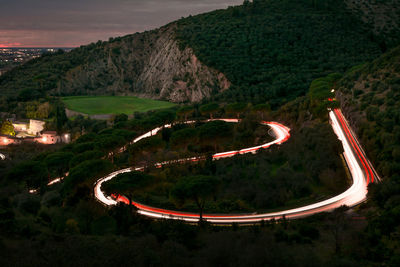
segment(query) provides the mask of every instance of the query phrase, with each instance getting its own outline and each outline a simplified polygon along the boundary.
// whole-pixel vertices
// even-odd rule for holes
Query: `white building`
[[[37,120],[30,119],[32,120],[30,120],[28,131],[27,129],[28,134],[34,135],[36,136],[41,132],[44,130],[45,122]]]
[[[23,131],[27,131],[29,127],[29,124],[25,122],[14,122],[13,125],[14,129],[16,132]]]

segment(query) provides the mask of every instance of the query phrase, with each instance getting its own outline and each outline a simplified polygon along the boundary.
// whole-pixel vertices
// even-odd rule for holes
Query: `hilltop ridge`
[[[397,1],[376,2],[374,6],[384,6],[379,13],[360,12],[361,7],[340,1],[293,1],[260,0],[252,2],[245,1],[243,5],[185,18],[155,30],[110,39],[108,42],[99,41],[76,49],[68,53],[59,52],[54,55],[47,55],[29,62],[7,73],[0,78],[0,108],[13,101],[28,101],[48,96],[91,95],[132,95],[178,102],[199,102],[205,99],[211,99],[225,101],[245,101],[257,103],[270,102],[272,107],[277,107],[306,93],[312,80],[333,72],[344,72],[352,66],[371,60],[377,57],[395,42],[392,37],[389,42],[385,40],[387,27],[373,27],[364,19],[367,13],[369,18],[378,17],[389,12],[388,21],[394,21],[398,11]],[[397,23],[391,26],[390,34],[399,32]]]

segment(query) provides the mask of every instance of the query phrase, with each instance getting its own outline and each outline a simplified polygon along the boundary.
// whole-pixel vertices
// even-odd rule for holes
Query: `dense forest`
[[[106,262],[125,264],[129,255],[132,262],[140,266],[159,264],[174,265],[222,264],[226,259],[221,255],[233,256],[242,244],[247,244],[251,239],[254,246],[246,247],[251,250],[259,247],[256,251],[233,257],[243,265],[247,263],[264,264],[280,262],[285,266],[296,260],[300,265],[309,266],[313,261],[316,265],[326,261],[318,256],[317,250],[334,256],[333,262],[341,262],[339,255],[348,257],[350,253],[343,240],[351,237],[355,233],[344,226],[354,223],[352,217],[345,214],[344,210],[299,222],[265,223],[259,226],[226,229],[205,224],[198,226],[186,225],[180,222],[152,221],[135,214],[134,210],[123,205],[108,210],[95,202],[92,195],[93,184],[96,179],[114,170],[129,166],[136,161],[131,148],[123,153],[116,153],[120,147],[135,137],[157,125],[161,125],[179,119],[208,118],[210,107],[205,105],[140,114],[132,121],[121,115],[115,122],[113,127],[101,129],[95,128],[78,138],[74,143],[45,150],[37,149],[31,160],[16,162],[8,160],[0,163],[1,189],[1,225],[2,267],[11,264],[30,265],[31,263],[73,265],[77,262],[83,265],[94,265]],[[325,188],[324,192],[340,190],[346,184],[339,154],[342,150],[325,120],[315,119],[301,131],[294,131],[292,140],[280,148],[276,147],[258,154],[213,162],[205,161],[197,165],[184,165],[164,170],[172,180],[178,174],[215,176],[230,185],[225,192],[236,194],[256,208],[269,208],[305,203],[292,200],[312,194],[311,201],[322,196],[311,193],[316,185]],[[256,107],[249,107],[238,113],[225,113],[231,109],[220,105],[213,116],[273,118],[271,112],[260,113]],[[66,173],[70,173],[63,183],[47,187],[48,180]],[[173,139],[173,135],[191,127],[180,129],[179,125],[169,134],[164,132],[161,137]],[[228,211],[241,211],[226,200],[220,207]],[[132,184],[125,184],[125,190],[137,193],[143,189]],[[144,173],[135,174],[145,178],[138,180],[146,183],[146,177],[155,172],[150,168]],[[184,143],[172,147],[185,154]],[[259,250],[264,242],[269,243],[266,254]],[[292,247],[291,253],[277,253],[282,249]],[[142,144],[142,149],[154,152],[153,147]],[[39,193],[29,194],[28,189],[39,188]],[[339,222],[339,227],[330,223],[332,219]],[[129,251],[142,248],[132,255]],[[307,257],[302,257],[302,251],[307,251]],[[10,147],[9,151],[18,150],[18,147]],[[98,256],[88,258],[88,253]],[[353,243],[362,242],[358,237]],[[334,142],[325,142],[327,137]]]
[[[338,83],[338,87],[339,91],[338,96],[342,101],[343,108],[348,114],[353,122],[369,156],[376,164],[379,171],[384,178],[389,177],[399,172],[400,154],[400,80],[400,47],[397,47],[373,62],[355,67],[348,72]]]
[[[306,93],[309,85],[313,79],[335,72],[343,72],[353,66],[374,58],[384,50],[363,23],[358,20],[356,16],[351,14],[342,1],[262,1],[245,2],[244,5],[184,19],[178,22],[178,36],[182,46],[192,47],[199,58],[207,64],[223,72],[233,84],[232,88],[216,99],[222,100],[235,99],[239,101],[263,102],[269,101],[274,108]]]
[[[241,266],[270,264],[284,266],[353,266],[357,264],[372,264],[383,260],[395,262],[393,250],[385,247],[391,242],[376,246],[374,242],[381,236],[374,229],[385,229],[386,224],[372,213],[368,224],[364,217],[371,211],[369,205],[363,205],[349,214],[344,207],[332,213],[322,214],[298,221],[265,222],[257,226],[228,228],[209,225],[205,222],[200,226],[187,225],[179,222],[149,220],[135,214],[134,210],[124,204],[108,210],[95,202],[92,195],[93,184],[96,179],[114,170],[129,166],[136,161],[131,149],[121,153],[116,153],[122,145],[141,133],[160,125],[177,120],[226,116],[237,117],[238,113],[226,113],[226,106],[207,105],[138,114],[135,119],[128,120],[126,116],[118,116],[112,128],[87,128],[87,132],[70,145],[37,150],[31,160],[15,162],[9,160],[0,162],[1,191],[0,195],[2,266],[18,265],[31,266],[32,262],[39,264],[69,266],[79,264],[83,265],[124,264],[128,262],[141,266],[160,264],[170,266],[224,265]],[[314,94],[287,104],[282,110],[291,107],[286,119],[291,125],[304,125],[293,130],[291,140],[283,145],[255,155],[239,156],[231,159],[163,169],[170,177],[186,175],[215,177],[224,183],[230,180],[232,186],[226,188],[225,193],[232,192],[258,208],[270,208],[296,204],[292,200],[302,196],[321,197],[312,193],[318,183],[333,193],[345,185],[343,170],[338,154],[341,148],[327,122],[327,114],[313,117],[298,115],[308,113]],[[126,193],[132,192],[138,197],[155,169],[150,168],[144,173],[139,173],[144,184],[125,184]],[[276,113],[272,111],[259,112],[259,107],[255,106],[238,112],[240,117],[253,116],[275,119]],[[64,182],[50,187],[46,185],[50,177],[57,177],[69,171],[69,175]],[[218,208],[232,211],[239,210],[236,202],[225,202]],[[385,201],[380,194],[375,193],[370,196],[373,202]],[[173,147],[184,154],[186,149],[183,143]],[[40,188],[37,194],[27,193],[30,188]],[[10,147],[8,151],[13,151],[26,148]],[[164,138],[174,136],[170,133],[164,133]],[[144,145],[143,149],[153,149]]]
[[[51,92],[68,71],[103,55],[104,47],[115,48],[124,37],[79,48],[69,53],[60,52],[30,61],[0,78],[0,108],[27,117],[48,117],[47,123],[59,131],[70,131],[74,140],[71,144],[50,146],[34,144],[1,148],[7,159],[0,161],[0,266],[100,266],[104,265],[167,266],[400,266],[400,112],[400,47],[394,47],[397,41],[394,27],[370,29],[371,13],[350,9],[342,1],[304,0],[256,0],[244,1],[243,5],[183,19],[177,22],[176,37],[182,49],[190,46],[201,61],[225,74],[232,83],[231,89],[212,96],[211,102],[188,104],[170,109],[135,114],[132,120],[125,114],[115,115],[111,121],[96,121],[79,116],[72,119],[66,118],[63,106]],[[146,166],[144,171],[123,175],[104,185],[108,193],[119,192],[131,199],[168,208],[204,212],[254,212],[296,206],[325,198],[348,187],[347,171],[340,157],[342,149],[329,124],[327,109],[340,106],[383,181],[369,186],[367,201],[350,210],[346,207],[297,220],[264,221],[257,225],[224,227],[201,223],[192,225],[177,221],[151,220],[137,214],[134,207],[122,204],[107,209],[93,199],[93,185],[97,179],[118,169],[141,165]],[[292,128],[290,141],[253,155],[242,155],[218,161],[210,161],[210,154],[221,150],[238,148],[240,144],[258,144],[265,133],[254,126],[261,120],[276,120]],[[191,198],[187,181],[196,181],[212,189],[205,194],[207,206],[199,208]],[[156,161],[204,154],[204,162],[154,168]],[[187,120],[202,120],[221,117],[242,118],[242,122],[234,126],[219,122],[208,124],[196,122],[192,127],[181,123]],[[131,140],[155,127],[169,123],[176,124],[172,129],[163,129],[158,135],[130,145]],[[69,173],[61,183],[49,186],[48,181]],[[380,3],[395,6],[398,1],[370,1],[374,7]]]
[[[92,94],[108,92],[104,87],[112,85],[115,94],[125,94],[131,92],[135,86],[136,93],[142,93],[147,89],[134,84],[138,73],[145,63],[143,57],[150,53],[152,36],[162,35],[167,28],[171,28],[182,49],[188,47],[192,49],[197,57],[208,66],[222,72],[232,84],[230,89],[221,94],[214,90],[215,99],[219,101],[263,103],[267,101],[275,108],[306,93],[310,82],[314,79],[335,72],[343,72],[355,65],[374,59],[394,43],[393,39],[388,45],[376,29],[373,33],[368,23],[363,22],[356,6],[350,9],[341,1],[293,1],[259,0],[254,2],[245,1],[243,5],[183,19],[168,25],[158,30],[111,39],[107,43],[102,41],[78,48],[68,53],[59,52],[53,55],[45,55],[41,58],[32,60],[0,77],[1,109],[8,110],[15,106],[15,101],[31,101],[50,95],[62,95],[66,93],[59,90],[67,78],[71,79],[76,71],[96,72],[98,83],[80,81],[80,87],[69,94]],[[108,81],[103,78],[120,71],[119,63],[133,67],[129,73],[125,70],[124,79],[116,90],[115,79]],[[130,45],[136,50],[142,49],[142,54],[130,55]],[[381,3],[397,9],[395,2]],[[104,64],[111,65],[110,69],[102,69]],[[92,62],[98,62],[98,71]],[[131,57],[136,58],[131,62],[126,61]],[[393,25],[392,34],[398,29]],[[152,97],[160,97],[159,92]]]
[[[338,83],[338,94],[344,109],[352,122],[368,155],[377,168],[378,172],[383,180],[380,184],[372,184],[369,189],[369,196],[373,209],[369,216],[371,221],[370,226],[371,240],[375,240],[377,244],[372,255],[381,261],[389,258],[398,263],[399,253],[397,249],[399,245],[399,215],[398,211],[400,207],[399,197],[400,193],[400,175],[400,84],[400,47],[397,47],[374,61],[354,68],[347,73]]]

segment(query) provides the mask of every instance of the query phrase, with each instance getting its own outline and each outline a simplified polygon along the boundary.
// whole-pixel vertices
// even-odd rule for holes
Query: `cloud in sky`
[[[23,46],[27,47],[54,46],[63,47],[77,46],[100,40],[106,40],[110,37],[114,37],[156,28],[167,23],[185,16],[197,14],[234,5],[241,4],[244,0],[0,0],[0,46]]]

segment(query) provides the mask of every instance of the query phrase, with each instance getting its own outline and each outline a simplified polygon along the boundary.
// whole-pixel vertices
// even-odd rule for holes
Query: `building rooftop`
[[[55,131],[45,131],[41,134],[44,135],[57,135],[57,132]]]

